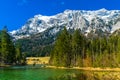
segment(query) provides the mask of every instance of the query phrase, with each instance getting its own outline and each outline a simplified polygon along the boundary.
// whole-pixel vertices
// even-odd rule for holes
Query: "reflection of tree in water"
[[[96,75],[92,72],[82,72],[78,74],[76,74],[76,80],[100,80],[98,76],[99,75]]]
[[[120,72],[96,72],[88,71],[84,71],[86,72],[76,73],[78,74],[72,73],[65,74],[55,77],[51,77],[47,79],[49,80],[120,80],[120,75],[119,77],[120,73]]]
[[[36,62],[34,62],[33,65],[34,67],[36,64]]]
[[[65,74],[58,76],[53,78],[53,77],[48,78],[48,80],[77,80],[75,74]]]

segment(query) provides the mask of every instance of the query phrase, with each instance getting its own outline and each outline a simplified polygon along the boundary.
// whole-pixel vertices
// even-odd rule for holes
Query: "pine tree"
[[[51,55],[53,59],[52,61],[54,62],[52,63],[58,66],[64,66],[69,67],[71,64],[71,43],[70,45],[71,39],[70,40],[71,37],[66,28],[64,28],[64,29],[60,34],[57,39],[55,43],[55,47],[54,48],[53,53],[51,53]]]
[[[1,37],[0,39],[0,65],[2,60],[1,48]]]
[[[21,46],[18,44],[16,46],[16,64],[21,64],[22,56]]]
[[[79,30],[78,29],[73,33],[72,40],[72,56],[73,54],[72,58],[73,57],[72,61],[74,62],[72,62],[74,66],[78,66],[79,61],[80,62],[79,66],[80,64],[82,67],[83,62],[82,61],[84,56],[84,52],[83,51],[84,45],[83,36],[81,35]]]
[[[1,42],[1,52],[3,64],[4,63],[10,64],[14,62],[15,58],[15,50],[14,45],[10,38],[9,34],[7,33],[7,29],[5,29],[7,28],[3,29],[1,35],[2,33]]]
[[[51,54],[51,61],[53,65],[69,67],[70,66],[76,66],[85,67],[83,66],[92,67],[119,67],[120,59],[120,36],[118,35],[105,37],[105,36],[92,37],[87,38],[81,34],[79,30],[74,31],[73,35],[71,37],[70,35],[66,29],[66,27],[60,34],[56,40],[53,52]]]

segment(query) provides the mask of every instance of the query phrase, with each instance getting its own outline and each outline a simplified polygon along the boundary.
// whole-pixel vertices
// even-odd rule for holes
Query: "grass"
[[[50,57],[27,57],[26,59],[26,63],[29,64],[35,64],[33,63],[38,64],[48,64],[49,62]]]

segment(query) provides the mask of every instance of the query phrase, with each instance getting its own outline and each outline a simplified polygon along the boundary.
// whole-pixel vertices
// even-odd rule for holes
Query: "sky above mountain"
[[[58,13],[60,13],[67,9],[74,10],[97,10],[103,8],[107,9],[108,10],[120,10],[120,0],[0,0],[0,29],[1,29],[5,26],[7,26],[9,31],[11,31],[19,28],[24,25],[26,21],[30,18],[31,18],[35,15],[39,14],[44,15],[54,15]]]

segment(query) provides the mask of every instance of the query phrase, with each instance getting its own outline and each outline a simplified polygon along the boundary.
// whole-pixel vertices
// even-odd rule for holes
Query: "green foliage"
[[[8,35],[6,30],[4,30],[2,31],[1,44],[1,51],[2,59],[4,63],[13,63],[13,62],[15,59],[15,49],[12,41],[11,40],[9,35]]]
[[[0,63],[5,64],[11,64],[20,63],[18,64],[22,63],[19,61],[23,59],[22,56],[20,47],[15,47],[14,43],[12,41],[10,36],[7,32],[7,28],[5,27],[0,33]]]
[[[21,49],[23,53],[27,53],[28,54],[25,56],[30,57],[32,56],[33,57],[44,56],[48,56],[51,54],[49,52],[52,50],[53,46],[54,39],[53,36],[47,36],[45,39],[42,34],[38,34],[36,35],[35,35],[29,38],[25,38],[17,40],[15,43],[19,43],[21,45]]]
[[[82,34],[81,35],[79,30],[77,30],[73,33],[71,45],[72,44],[72,63],[73,63],[73,66],[78,66],[79,65],[78,62],[79,62],[79,59],[77,58],[84,59],[85,56],[85,54],[84,54],[85,44],[84,45],[85,41],[84,38]],[[81,61],[81,62],[83,62]],[[81,65],[81,66],[83,66]],[[81,63],[82,64],[82,63]]]
[[[51,53],[50,63],[51,65],[64,66],[70,67],[74,66],[78,66],[83,67],[83,66],[90,67],[120,67],[119,62],[120,64],[120,37],[119,35],[104,37],[105,36],[94,37],[88,38],[82,35],[79,30],[74,31],[74,32],[71,36],[65,28],[60,34],[56,40],[53,51]]]
[[[16,59],[16,63],[18,64],[21,64],[22,55],[21,48],[19,44],[17,44],[16,47],[16,57],[15,55]]]
[[[67,67],[71,65],[71,45],[70,44],[71,40],[71,36],[66,29],[65,27],[64,29],[58,37],[55,43],[55,45],[53,53],[51,54],[51,58],[54,58],[52,62],[54,62],[52,63],[58,66],[63,66]]]

